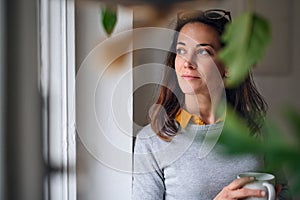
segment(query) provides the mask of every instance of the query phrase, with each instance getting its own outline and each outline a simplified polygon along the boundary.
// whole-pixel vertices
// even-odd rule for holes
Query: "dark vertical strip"
[[[38,89],[38,47],[37,4],[37,0],[6,0],[6,24],[7,38],[6,42],[7,58],[6,71],[7,69],[6,80],[6,99],[7,103],[5,116],[7,120],[6,123],[6,162],[7,166],[6,171],[6,190],[7,194],[6,199],[13,200],[39,200],[43,199],[43,166],[41,116],[41,106],[40,95]]]
[[[0,0],[0,199],[5,199],[5,190],[6,190],[4,182],[5,176],[5,161],[4,152],[5,148],[4,137],[4,127],[5,123],[4,119],[5,99],[5,85],[4,87],[5,81],[5,52],[5,48],[4,44],[5,38],[5,12],[6,14],[5,6],[5,2],[4,0]]]

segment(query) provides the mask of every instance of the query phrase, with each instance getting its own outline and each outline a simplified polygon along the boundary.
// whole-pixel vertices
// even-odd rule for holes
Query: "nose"
[[[196,64],[193,63],[187,59],[185,59],[184,63],[184,67],[187,68],[193,69],[197,69],[197,68]]]

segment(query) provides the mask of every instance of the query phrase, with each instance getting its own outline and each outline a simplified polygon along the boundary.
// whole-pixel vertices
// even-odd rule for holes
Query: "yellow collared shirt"
[[[188,124],[189,122],[194,124],[201,125],[205,125],[205,123],[199,116],[192,114],[191,114],[185,110],[184,109],[180,109],[177,113],[175,117],[176,121],[179,123],[182,128],[185,128]]]

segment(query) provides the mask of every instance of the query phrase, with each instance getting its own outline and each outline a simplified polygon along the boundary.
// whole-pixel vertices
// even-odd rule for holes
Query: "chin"
[[[201,92],[200,88],[193,88],[190,86],[180,86],[181,90],[184,94],[191,95],[195,95],[200,93]]]
[[[179,81],[179,85],[181,90],[184,94],[191,95],[195,95],[201,93],[202,89],[201,88],[201,83],[193,84],[189,84],[185,81]]]

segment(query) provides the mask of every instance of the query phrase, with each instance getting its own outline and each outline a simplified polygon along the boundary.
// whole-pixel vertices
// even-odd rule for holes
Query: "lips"
[[[199,76],[191,75],[182,75],[181,77],[186,80],[191,80],[200,79],[200,77]]]

